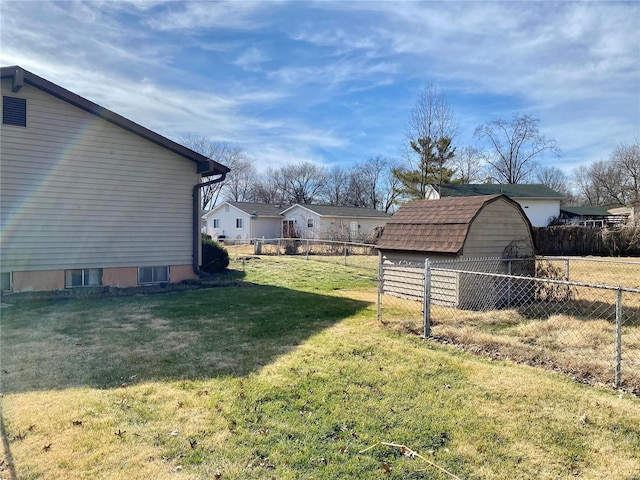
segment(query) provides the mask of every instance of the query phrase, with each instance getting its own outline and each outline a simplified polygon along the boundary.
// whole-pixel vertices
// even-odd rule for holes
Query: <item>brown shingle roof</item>
[[[419,200],[403,205],[391,218],[387,223],[378,245],[379,249],[458,254],[462,250],[470,224],[483,207],[499,198],[506,198],[510,203],[514,202],[502,195],[471,197],[447,197],[436,200]]]

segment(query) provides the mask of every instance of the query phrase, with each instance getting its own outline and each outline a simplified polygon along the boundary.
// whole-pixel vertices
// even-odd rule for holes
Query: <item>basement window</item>
[[[26,100],[27,99],[7,96],[3,96],[3,116],[2,120],[3,124],[26,127]]]
[[[91,269],[74,269],[65,271],[65,288],[102,286],[102,268],[93,268]]]
[[[138,283],[142,285],[149,284],[154,284],[169,283],[169,266],[155,266],[153,267],[139,267],[138,276]]]
[[[12,289],[12,276],[11,272],[4,272],[0,274],[1,280],[1,291],[4,292],[10,292]]]

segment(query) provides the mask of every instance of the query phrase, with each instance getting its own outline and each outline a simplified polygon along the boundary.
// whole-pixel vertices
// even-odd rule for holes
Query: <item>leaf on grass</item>
[[[198,443],[197,439],[189,439],[189,443],[191,448],[193,449],[194,448],[198,445],[199,441]]]
[[[382,464],[382,468],[385,472],[386,473],[391,473],[392,469],[393,469],[391,464],[386,462]]]
[[[222,478],[222,472],[221,474],[220,470],[217,470],[214,475],[214,479],[217,480],[223,479]]]
[[[178,436],[179,434],[179,432],[175,430],[168,432],[168,435],[173,436]]]
[[[80,420],[73,420],[72,422],[73,426],[82,426],[83,422]]]
[[[35,424],[31,424],[30,426],[29,424],[28,431],[34,431],[36,429],[36,425]]]
[[[48,444],[44,445],[42,450],[45,451],[50,451],[52,444]]]
[[[121,431],[119,428],[117,432],[114,432],[115,435],[121,438],[123,437],[123,435],[127,432],[125,431]]]

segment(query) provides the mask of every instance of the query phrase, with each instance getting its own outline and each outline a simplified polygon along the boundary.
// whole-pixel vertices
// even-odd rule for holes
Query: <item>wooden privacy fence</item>
[[[598,229],[575,226],[552,226],[541,228],[533,228],[532,230],[536,252],[541,255],[578,255],[583,256],[587,255],[602,256],[640,256],[640,225],[629,224],[623,227],[614,229],[602,228]]]

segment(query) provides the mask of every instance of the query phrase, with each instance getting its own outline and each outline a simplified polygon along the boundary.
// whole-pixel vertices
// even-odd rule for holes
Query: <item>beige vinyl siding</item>
[[[462,252],[464,257],[501,257],[505,249],[514,239],[523,240],[531,251],[528,253],[533,254],[531,235],[527,223],[518,210],[504,200],[498,200],[485,206],[471,224]]]
[[[1,165],[2,271],[25,271],[86,268],[190,264],[192,260],[192,187],[199,181],[195,163],[149,141],[28,85],[15,94],[10,91],[10,82],[2,80],[2,94],[27,98],[27,128],[2,125]]]

